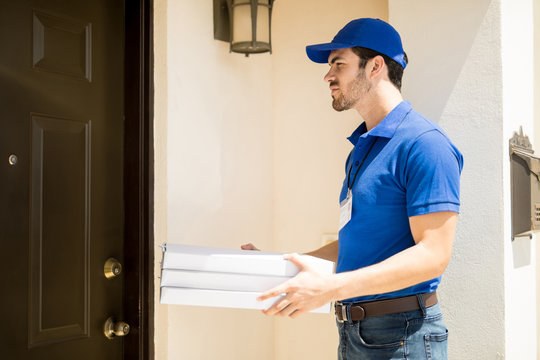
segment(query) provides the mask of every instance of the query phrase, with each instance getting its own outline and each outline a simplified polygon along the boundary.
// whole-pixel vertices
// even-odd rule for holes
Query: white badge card
[[[339,230],[340,230],[350,221],[352,213],[352,193],[350,189],[349,189],[346,197],[340,204],[340,219]]]

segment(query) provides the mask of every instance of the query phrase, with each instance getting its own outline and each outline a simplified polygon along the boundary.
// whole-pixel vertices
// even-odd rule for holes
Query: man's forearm
[[[430,248],[425,246],[425,244],[420,243],[395,255],[377,264],[353,271],[336,274],[334,279],[335,285],[333,299],[340,300],[362,296],[386,293],[399,290],[434,278],[441,275],[445,268],[447,263],[445,260],[440,260],[440,256],[436,256]]]
[[[337,262],[338,252],[338,241],[336,240],[320,248],[310,252],[306,253],[306,255],[309,255],[324,259],[335,262]]]
[[[353,271],[334,275],[333,297],[338,300],[367,295],[381,294],[406,288],[429,280],[439,276],[443,273],[451,257],[455,228],[457,220],[457,214],[450,212],[440,212],[410,218],[412,235],[417,244],[377,264]]]
[[[448,263],[451,255],[457,214],[449,212],[440,212],[431,214],[421,215],[410,218],[411,232],[416,245],[394,255],[379,263],[352,271],[330,275],[317,272],[299,258],[292,255],[288,256],[301,270],[298,275],[261,295],[258,299],[263,300],[283,294],[287,294],[284,298],[265,311],[265,314],[296,317],[306,312],[317,308],[331,301],[341,300],[368,295],[382,294],[402,289],[431,279],[441,275]],[[338,243],[332,243],[309,254],[316,256],[324,256],[330,254],[337,255]]]

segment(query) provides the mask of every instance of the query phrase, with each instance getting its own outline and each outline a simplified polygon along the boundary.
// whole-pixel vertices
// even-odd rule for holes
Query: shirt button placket
[[[369,142],[367,138],[369,137],[365,138],[360,137],[358,141],[356,147],[354,159],[355,161],[353,166],[358,167],[360,163],[360,159],[364,156],[365,156],[365,152],[367,151]]]

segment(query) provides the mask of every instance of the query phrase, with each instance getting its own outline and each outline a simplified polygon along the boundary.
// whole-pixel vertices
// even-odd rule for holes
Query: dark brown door
[[[123,163],[124,99],[123,76],[124,2],[119,0],[0,0],[0,278],[0,359],[121,359],[123,338],[106,339],[102,327],[109,316],[123,320],[123,284],[125,274],[109,279],[104,276],[104,264],[111,256],[123,262]]]

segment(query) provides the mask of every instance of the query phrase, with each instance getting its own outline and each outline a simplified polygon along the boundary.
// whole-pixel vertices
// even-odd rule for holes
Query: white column
[[[534,60],[533,39],[534,35],[533,18],[533,0],[501,0],[503,87],[503,148],[508,149],[507,141],[521,125],[534,145]],[[504,167],[504,191],[505,211],[504,215],[505,233],[505,278],[506,286],[505,299],[506,321],[505,326],[507,359],[536,359],[537,340],[536,333],[536,239],[527,237],[517,238],[512,242],[507,240],[511,235],[510,180],[510,164],[506,156],[503,161]],[[537,157],[540,150],[536,149]],[[518,60],[520,66],[515,66]]]

